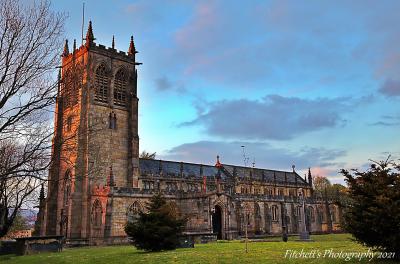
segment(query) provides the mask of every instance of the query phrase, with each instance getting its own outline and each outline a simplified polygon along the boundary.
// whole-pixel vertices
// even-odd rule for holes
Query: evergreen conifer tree
[[[136,221],[128,222],[125,227],[125,231],[132,239],[135,246],[139,249],[150,251],[173,250],[179,245],[179,236],[183,229],[185,223],[185,219],[179,217],[170,205],[161,194],[156,194],[151,199],[147,208],[148,212],[147,213],[141,212],[139,217]]]
[[[349,193],[352,201],[346,210],[344,228],[352,234],[358,242],[381,251],[390,252],[394,252],[397,259],[400,259],[400,166],[386,161],[375,164],[372,164],[370,169],[364,172],[355,171],[354,173],[344,170],[341,172],[346,178],[349,188]]]

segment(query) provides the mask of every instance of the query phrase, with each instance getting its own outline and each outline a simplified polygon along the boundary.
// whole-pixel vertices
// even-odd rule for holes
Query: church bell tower
[[[131,37],[127,53],[115,50],[115,41],[113,36],[111,48],[96,44],[91,21],[89,24],[84,44],[77,49],[75,40],[71,52],[67,40],[65,43],[60,71],[55,116],[55,120],[52,155],[52,163],[49,173],[48,193],[45,207],[46,235],[63,235],[69,238],[87,239],[91,237],[104,236],[107,203],[114,187],[138,188],[139,160],[138,112],[137,80],[138,76],[136,66],[141,64],[136,61],[136,50],[133,37]],[[98,214],[96,219],[104,220],[102,225],[97,226],[93,219],[93,214]]]

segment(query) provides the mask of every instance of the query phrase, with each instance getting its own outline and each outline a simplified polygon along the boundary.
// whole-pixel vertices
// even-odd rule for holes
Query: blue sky
[[[215,156],[219,154],[223,163],[243,165],[242,144],[251,162],[255,161],[257,167],[290,170],[293,163],[302,176],[310,166],[313,173],[329,177],[334,182],[344,182],[338,171],[342,168],[365,168],[371,159],[382,160],[390,153],[395,160],[400,154],[398,134],[400,126],[400,15],[400,1],[283,1],[197,1],[181,0],[159,1],[132,1],[122,0],[104,1],[86,0],[86,21],[92,20],[96,42],[110,47],[113,34],[117,49],[126,51],[132,34],[139,52],[137,59],[144,64],[139,67],[139,84],[140,112],[139,129],[141,150],[156,152],[159,158],[211,164],[215,162]],[[82,0],[53,2],[54,9],[65,12],[70,16],[66,22],[66,37],[71,40],[80,38]]]

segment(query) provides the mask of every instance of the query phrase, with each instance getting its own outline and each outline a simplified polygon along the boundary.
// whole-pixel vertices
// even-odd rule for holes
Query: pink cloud
[[[212,33],[215,29],[218,24],[215,5],[209,2],[201,2],[196,8],[193,16],[189,23],[176,32],[175,37],[177,44],[184,52],[191,53],[197,53],[202,50],[209,45],[207,45],[212,39]]]
[[[337,173],[337,169],[334,169],[326,167],[314,167],[310,169],[312,170],[311,171],[312,175],[319,176],[329,177],[327,176],[330,175]]]

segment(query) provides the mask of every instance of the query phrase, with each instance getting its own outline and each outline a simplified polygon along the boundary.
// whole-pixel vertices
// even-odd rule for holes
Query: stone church
[[[96,43],[90,21],[84,44],[77,49],[75,40],[71,52],[66,41],[62,57],[56,106],[51,168],[49,174],[47,197],[41,192],[37,226],[37,235],[64,235],[68,241],[84,244],[108,244],[123,243],[127,240],[124,228],[125,222],[134,220],[140,211],[146,211],[146,204],[153,193],[160,192],[168,199],[171,209],[188,218],[184,232],[200,240],[205,238],[234,239],[243,236],[247,230],[249,237],[298,233],[305,227],[307,231],[314,233],[340,231],[341,208],[332,201],[317,199],[313,194],[312,179],[310,169],[308,179],[300,177],[295,170],[282,171],[224,164],[218,157],[215,165],[210,165],[139,158],[138,111],[137,82],[138,76],[136,56],[137,52],[132,36],[128,52],[116,51],[113,38],[110,49]]]

